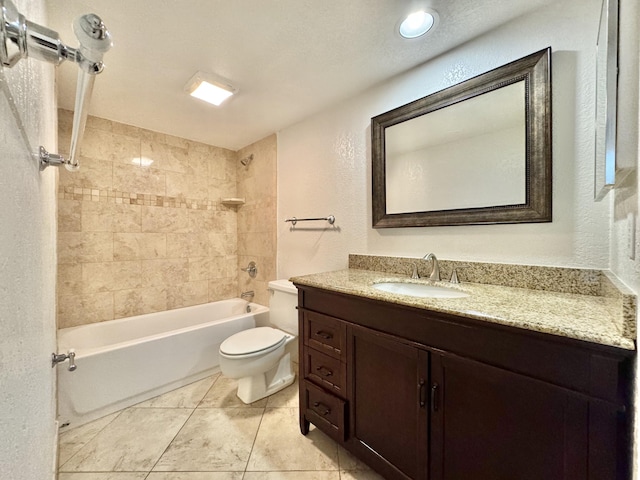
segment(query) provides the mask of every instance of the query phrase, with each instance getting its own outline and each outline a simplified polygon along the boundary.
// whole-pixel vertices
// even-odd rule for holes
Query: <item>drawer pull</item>
[[[333,375],[333,371],[328,368],[324,366],[320,366],[315,369],[320,373],[320,374],[326,377],[329,377]]]
[[[316,335],[326,340],[332,339],[333,337],[333,335],[327,332],[321,330],[316,332]]]
[[[316,412],[319,413],[323,415],[324,416],[328,415],[331,413],[331,409],[327,406],[323,404],[320,402],[314,402],[313,406],[320,409],[325,411],[320,411]]]

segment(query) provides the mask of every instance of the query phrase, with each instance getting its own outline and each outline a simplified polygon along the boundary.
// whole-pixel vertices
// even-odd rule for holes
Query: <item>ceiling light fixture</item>
[[[420,10],[410,14],[400,23],[399,32],[403,38],[410,39],[416,38],[421,36],[432,30],[436,23],[437,19],[437,14],[433,11]]]
[[[218,106],[228,98],[239,91],[233,87],[225,80],[215,75],[198,71],[185,85],[185,91],[191,95],[214,105]]]

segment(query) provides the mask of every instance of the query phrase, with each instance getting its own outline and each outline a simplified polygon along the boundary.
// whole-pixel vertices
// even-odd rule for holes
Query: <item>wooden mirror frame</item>
[[[371,122],[372,138],[372,190],[373,228],[385,228],[483,224],[552,222],[552,151],[551,128],[551,47],[545,49],[475,77],[372,118]],[[386,180],[385,129],[392,126],[520,81],[525,81],[526,149],[525,155],[526,169],[526,199],[524,204],[445,210],[412,212],[388,214],[386,210]]]

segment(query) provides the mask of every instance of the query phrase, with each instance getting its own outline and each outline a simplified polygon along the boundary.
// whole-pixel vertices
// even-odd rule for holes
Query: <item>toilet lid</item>
[[[220,347],[220,352],[227,355],[245,355],[279,347],[285,340],[286,335],[283,331],[268,327],[258,327],[239,332],[235,334],[223,341]]]

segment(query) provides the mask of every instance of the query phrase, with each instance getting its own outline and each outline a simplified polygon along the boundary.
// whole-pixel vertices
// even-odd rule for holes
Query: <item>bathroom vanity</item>
[[[520,480],[585,479],[601,480],[629,478],[630,387],[634,342],[612,328],[609,319],[612,304],[585,296],[484,285],[460,285],[470,297],[450,299],[422,299],[384,293],[371,287],[373,283],[389,276],[378,272],[349,270],[294,278],[299,294],[300,352],[300,429],[305,435],[312,423],[387,479],[516,479]],[[560,326],[562,315],[572,316],[584,309],[584,328],[575,328],[576,319]],[[518,311],[512,318],[502,314],[502,309]]]

